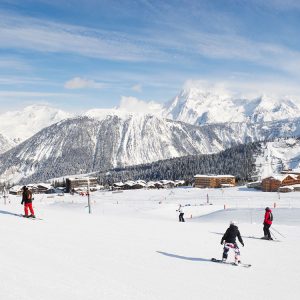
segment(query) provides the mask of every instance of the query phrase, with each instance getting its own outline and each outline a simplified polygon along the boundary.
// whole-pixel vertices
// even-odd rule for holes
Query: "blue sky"
[[[0,112],[34,103],[47,103],[69,110],[85,110],[91,108],[106,108],[118,105],[122,97],[128,96],[147,101],[165,102],[170,100],[188,83],[202,84],[209,87],[221,86],[235,93],[251,97],[263,93],[275,95],[286,95],[299,101],[300,56],[300,0],[228,0],[168,1],[134,0],[129,1],[99,0],[39,0],[0,0]]]

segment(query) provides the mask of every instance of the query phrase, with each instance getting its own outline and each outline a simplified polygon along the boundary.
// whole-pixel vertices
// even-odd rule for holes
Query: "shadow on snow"
[[[157,253],[170,257],[179,259],[192,261],[196,261],[211,262],[211,259],[200,258],[192,257],[181,256],[179,255],[169,253],[160,251],[156,251]]]

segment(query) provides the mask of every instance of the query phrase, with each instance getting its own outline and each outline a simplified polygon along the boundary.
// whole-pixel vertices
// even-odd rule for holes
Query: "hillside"
[[[278,121],[261,124],[245,123],[214,124],[201,126],[195,126],[184,123],[159,118],[149,115],[135,117],[131,116],[125,120],[115,116],[110,116],[100,121],[92,118],[82,117],[65,120],[44,129],[32,137],[0,156],[0,180],[7,182],[36,182],[67,175],[104,171],[118,167],[123,167],[190,155],[213,154],[237,145],[251,142],[269,140],[280,137],[286,137],[299,136],[300,130],[300,119]]]
[[[102,184],[131,180],[136,180],[140,179],[148,181],[155,180],[162,180],[166,179],[171,180],[184,180],[188,183],[193,184],[195,174],[230,174],[236,176],[237,180],[251,180],[251,176],[256,174],[256,158],[261,156],[262,150],[262,143],[258,142],[244,145],[239,145],[220,152],[216,154],[199,155],[191,156],[187,156],[158,161],[153,163],[113,169],[109,170],[109,174],[105,172],[98,174],[99,179]]]

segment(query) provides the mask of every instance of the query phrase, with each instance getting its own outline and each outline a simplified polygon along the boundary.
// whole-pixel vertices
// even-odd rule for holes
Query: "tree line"
[[[157,161],[152,163],[138,165],[121,168],[116,168],[103,172],[98,173],[98,179],[100,184],[105,185],[110,185],[115,182],[131,180],[135,180],[156,181],[165,179],[168,180],[185,180],[189,184],[193,184],[195,174],[207,174],[222,175],[227,174],[234,175],[238,181],[250,181],[253,175],[255,175],[255,159],[260,152],[261,154],[262,146],[260,142],[257,142],[244,145],[239,145],[215,154],[197,155],[193,155]]]

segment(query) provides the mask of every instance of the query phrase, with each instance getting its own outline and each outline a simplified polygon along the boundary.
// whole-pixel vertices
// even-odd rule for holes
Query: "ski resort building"
[[[195,175],[194,178],[195,181],[194,186],[200,188],[216,188],[227,187],[231,187],[236,185],[236,180],[234,176],[232,175]]]
[[[98,183],[97,182],[97,178],[95,177],[77,177],[73,178],[67,178],[66,181],[66,191],[69,192],[73,191],[78,188],[87,188],[88,184],[89,184],[90,187],[96,187]]]
[[[281,174],[279,175],[271,176],[263,179],[262,182],[262,191],[269,192],[275,192],[280,191],[279,188],[286,186],[297,185],[295,184],[300,184],[300,175],[292,174]]]

